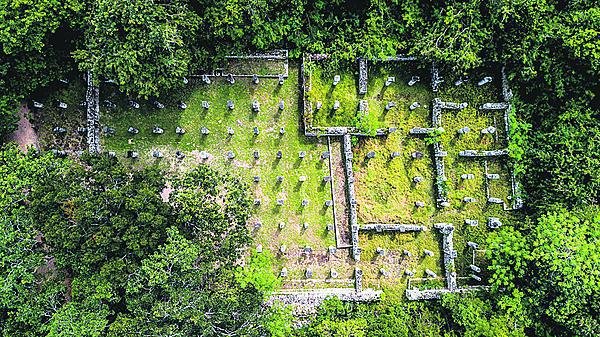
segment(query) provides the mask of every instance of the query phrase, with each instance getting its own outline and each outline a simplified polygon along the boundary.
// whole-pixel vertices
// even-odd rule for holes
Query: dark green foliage
[[[558,202],[571,207],[578,205],[595,204],[600,203],[600,142],[600,130],[597,112],[578,104],[571,103],[565,111],[556,116],[548,116],[543,124],[547,132],[534,134],[533,145],[529,153],[529,179],[524,179],[528,193],[534,205],[542,208]]]
[[[186,1],[171,1],[167,4],[139,0],[129,1],[102,0],[91,2],[85,15],[86,23],[83,27],[85,34],[79,48],[72,53],[81,71],[92,70],[96,73],[114,81],[128,94],[145,96],[156,95],[164,91],[182,86],[183,77],[187,75],[191,57],[189,47],[198,24],[198,17],[188,9]]]
[[[75,70],[94,70],[98,78],[114,79],[129,96],[155,96],[182,87],[182,77],[215,67],[226,55],[288,47],[295,58],[304,52],[329,53],[331,68],[354,63],[356,57],[383,57],[406,53],[444,64],[444,68],[458,74],[491,61],[505,63],[515,96],[509,147],[518,175],[525,187],[528,220],[493,233],[488,244],[493,299],[447,297],[439,305],[396,302],[366,307],[329,301],[313,323],[297,333],[302,336],[522,335],[523,326],[540,335],[598,336],[599,297],[598,206],[600,199],[600,106],[598,74],[600,70],[600,10],[594,1],[517,0],[509,1],[324,1],[288,0],[228,1],[120,1],[116,0],[16,1],[0,2],[0,140],[14,129],[20,100],[46,95],[48,85]],[[3,336],[124,335],[133,333],[176,336],[262,333],[263,327],[275,335],[290,335],[287,312],[276,310],[261,318],[258,313],[262,292],[276,283],[259,272],[268,261],[256,261],[257,274],[241,276],[231,268],[241,254],[236,248],[250,242],[244,226],[251,203],[237,181],[202,166],[174,182],[170,203],[163,202],[158,194],[165,186],[164,173],[151,169],[133,173],[107,158],[84,158],[84,166],[46,156],[36,157],[20,155],[13,147],[0,152],[0,332]],[[366,116],[355,121],[360,130],[372,134],[377,121]],[[437,182],[446,191],[446,182]]]
[[[241,256],[240,248],[251,242],[245,224],[249,215],[250,203],[244,186],[235,179],[202,166],[173,182],[172,203],[164,202],[159,193],[165,188],[164,174],[155,168],[132,172],[108,156],[94,157],[83,155],[81,164],[56,159],[51,156],[36,157],[23,155],[13,146],[0,152],[0,210],[0,276],[3,286],[0,291],[0,330],[4,336],[74,335],[81,336],[119,336],[141,332],[152,335],[211,336],[233,333],[250,336],[262,333],[263,329],[278,330],[268,325],[284,317],[283,312],[273,311],[262,319],[263,283],[247,282],[241,287],[234,266]],[[265,267],[262,262],[253,270],[259,275]]]
[[[568,211],[557,205],[540,217],[525,236],[511,229],[504,229],[496,235],[490,237],[489,243],[492,261],[492,273],[491,284],[500,304],[516,308],[524,307],[529,309],[530,320],[534,322],[533,327],[540,331],[545,331],[551,335],[588,336],[595,336],[600,328],[598,299],[600,295],[600,280],[595,272],[600,266],[600,254],[598,250],[600,239],[600,211],[597,206],[587,207],[573,211]]]
[[[297,332],[296,336],[373,336],[377,337],[432,336],[524,336],[523,329],[518,317],[513,317],[493,307],[490,300],[483,297],[470,295],[465,297],[457,295],[449,295],[442,300],[441,304],[433,302],[399,302],[395,300],[385,300],[378,304],[370,304],[354,305],[343,303],[336,299],[327,300],[320,309],[316,318],[311,324]]]

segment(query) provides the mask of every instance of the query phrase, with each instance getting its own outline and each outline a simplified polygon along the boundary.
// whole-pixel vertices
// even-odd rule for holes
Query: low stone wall
[[[429,289],[425,290],[413,289],[407,289],[405,293],[408,300],[427,300],[440,299],[444,294],[453,293],[463,293],[473,291],[486,289],[486,287],[469,287],[465,288],[458,288],[452,291],[448,289]]]
[[[100,141],[100,122],[99,99],[99,87],[94,84],[93,72],[88,71],[86,75],[87,84],[86,97],[85,101],[86,103],[87,125],[87,137],[88,149],[90,153],[94,153],[96,154],[101,152]]]
[[[498,103],[485,103],[480,106],[480,109],[483,110],[503,110],[508,108],[509,106],[510,105],[506,102],[502,102]]]
[[[481,150],[464,150],[459,152],[459,156],[462,157],[495,157],[504,156],[508,155],[508,149],[501,149],[497,150],[491,150],[487,151]]]
[[[441,78],[439,74],[439,71],[434,61],[432,64],[431,73],[432,77],[431,78],[432,90],[433,92],[437,92],[439,88],[439,84],[441,84],[443,80]]]
[[[343,148],[344,158],[343,156],[347,185],[346,183],[349,211],[349,218],[351,231],[352,249],[352,256],[355,261],[360,261],[360,250],[358,240],[358,233],[359,229],[357,217],[357,203],[355,195],[354,180],[352,161],[353,157],[350,134],[345,134],[343,137]]]
[[[427,128],[419,127],[415,127],[409,130],[409,134],[414,135],[425,135],[431,133],[437,129],[435,128]]]
[[[455,269],[455,265],[454,260],[457,256],[457,251],[453,249],[453,239],[454,225],[447,223],[438,223],[433,226],[440,231],[443,235],[443,251],[444,255],[443,258],[445,271],[446,281],[446,286],[451,292],[457,288],[457,275]]]
[[[358,87],[359,85],[358,91],[360,95],[363,95],[367,93],[368,73],[367,63],[367,59],[361,58],[358,59],[359,69],[359,74]]]
[[[286,305],[291,305],[293,308],[293,313],[296,317],[300,317],[312,315],[316,313],[319,306],[326,298],[336,297],[343,301],[354,302],[372,302],[381,300],[382,291],[368,289],[358,292],[351,288],[328,288],[308,291],[282,291],[274,293],[267,301],[266,305],[271,306],[276,302],[280,302]]]
[[[364,231],[368,231],[385,232],[389,231],[394,232],[404,232],[425,231],[426,227],[422,225],[406,224],[365,224],[360,227],[359,230]]]

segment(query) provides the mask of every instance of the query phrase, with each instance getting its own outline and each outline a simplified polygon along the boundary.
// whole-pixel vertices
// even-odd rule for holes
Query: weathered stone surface
[[[483,151],[473,150],[464,150],[459,152],[459,156],[462,157],[495,157],[504,156],[508,155],[508,150],[506,149],[502,149],[498,150]]]
[[[363,272],[360,268],[356,267],[355,270],[355,291],[357,292],[361,292],[363,288],[362,286],[362,282]]]
[[[420,107],[422,105],[418,102],[414,102],[409,106],[409,110],[411,110],[411,111],[416,109]]]
[[[367,93],[368,72],[367,65],[367,59],[363,58],[359,58],[358,60],[359,66],[359,72],[358,89],[359,95],[363,95]]]
[[[492,134],[496,133],[496,128],[493,126],[489,126],[481,130],[481,133],[484,134]]]
[[[465,219],[465,224],[471,226],[478,226],[479,222],[478,220],[469,219]]]
[[[458,78],[454,83],[455,86],[459,86],[463,84],[468,81],[469,77],[467,76],[462,76]]]
[[[257,100],[253,100],[252,105],[252,110],[253,112],[258,113],[260,110],[260,105],[258,101]]]
[[[86,75],[87,86],[85,99],[86,105],[87,133],[87,137],[88,151],[93,154],[101,153],[100,140],[100,121],[99,98],[99,88],[94,83],[92,71],[88,71]]]
[[[416,151],[411,153],[411,157],[414,159],[419,159],[423,157],[423,153],[418,151]]]
[[[484,85],[492,82],[492,78],[491,76],[487,76],[483,78],[478,82],[478,86],[482,86]]]
[[[509,104],[505,102],[502,102],[498,103],[485,103],[480,106],[480,109],[483,110],[503,110],[508,108],[509,106]]]
[[[499,218],[495,217],[490,217],[488,218],[488,222],[487,224],[489,228],[494,229],[498,228],[502,226],[502,223]]]
[[[479,245],[477,243],[469,241],[468,243],[467,241],[467,245],[471,248],[474,249],[478,249]]]
[[[446,280],[446,285],[448,289],[452,291],[457,288],[457,276],[455,270],[455,265],[454,260],[457,256],[457,252],[453,248],[453,238],[454,226],[449,223],[438,223],[433,226],[440,231],[443,235],[443,257]]]
[[[437,129],[435,128],[429,128],[415,127],[409,130],[409,132],[410,134],[415,135],[421,135],[428,134],[435,131]]]
[[[464,126],[466,127],[463,127],[457,130],[457,133],[460,134],[465,134],[470,132],[470,128],[468,126]]]
[[[432,91],[436,93],[439,89],[440,84],[444,81],[439,74],[439,71],[435,63],[435,61],[432,65],[431,75],[432,75],[431,79],[432,83]]]
[[[429,289],[425,290],[413,289],[407,289],[405,293],[407,297],[407,299],[412,300],[427,300],[440,299],[444,294],[453,293],[464,293],[476,290],[481,289],[480,287],[470,287],[466,288],[459,288],[452,291],[448,289]]]
[[[352,256],[355,261],[360,261],[360,256],[361,252],[359,247],[358,238],[358,232],[359,230],[357,212],[357,204],[355,194],[354,181],[354,177],[352,163],[353,154],[352,153],[351,138],[349,134],[345,134],[343,137],[343,141],[344,167],[346,178],[346,188],[348,199],[349,223],[351,229],[352,251]]]
[[[341,79],[340,75],[334,75],[333,81],[332,85],[333,83],[333,86],[336,86],[341,80]]]
[[[278,292],[273,294],[266,304],[267,306],[271,306],[276,302],[292,306],[294,317],[307,317],[312,316],[317,313],[317,309],[325,299],[332,297],[336,297],[345,302],[373,302],[381,300],[382,291],[378,290],[366,289],[357,293],[355,289],[347,288],[330,288],[328,289],[317,289],[309,291],[299,291],[287,290]]]
[[[359,230],[364,231],[389,232],[402,232],[421,231],[425,231],[426,227],[421,225],[405,224],[365,224],[360,226]]]

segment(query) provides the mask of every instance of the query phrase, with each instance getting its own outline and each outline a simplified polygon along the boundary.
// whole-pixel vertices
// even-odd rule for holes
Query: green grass
[[[329,184],[322,184],[322,177],[330,175],[327,161],[319,158],[327,148],[326,138],[318,141],[304,137],[300,127],[300,114],[298,104],[298,67],[290,67],[290,77],[279,87],[277,79],[262,79],[256,87],[249,79],[238,79],[232,86],[223,79],[214,79],[212,84],[191,86],[184,95],[188,106],[186,110],[170,107],[160,110],[145,106],[138,110],[120,107],[103,113],[103,123],[116,128],[116,135],[103,137],[104,149],[116,151],[121,158],[127,150],[140,151],[140,161],[136,165],[158,164],[166,166],[174,171],[185,170],[200,163],[199,152],[203,150],[211,154],[206,163],[221,170],[226,170],[238,175],[252,186],[253,196],[262,200],[250,222],[251,226],[259,220],[263,226],[255,234],[257,243],[276,253],[280,245],[285,244],[288,250],[286,256],[278,256],[276,270],[284,266],[288,268],[291,277],[303,275],[305,266],[311,266],[315,271],[315,278],[324,278],[327,268],[321,267],[317,257],[325,254],[328,246],[335,245],[334,233],[327,231],[327,224],[334,223],[331,208],[324,208],[325,201],[332,199]],[[299,251],[307,245],[313,247],[315,258],[304,262]],[[173,156],[176,150],[182,150],[187,156],[182,163],[177,163]],[[152,149],[162,150],[166,158],[157,160],[150,158]],[[260,102],[261,110],[257,113],[251,112],[251,103],[254,98]],[[131,135],[126,131],[130,125],[140,129],[139,135]],[[150,131],[156,125],[164,129],[165,134],[155,135]],[[174,133],[177,126],[185,128],[187,133],[181,137]],[[200,105],[203,100],[209,100],[212,106],[206,111]],[[233,111],[226,109],[226,102],[230,99],[234,101],[235,107]],[[204,126],[210,130],[209,136],[202,136],[199,129]],[[226,152],[232,150],[236,156],[232,161],[226,159]],[[285,107],[283,111],[278,110],[279,99],[284,99]],[[281,207],[276,205],[277,199],[285,199],[285,204]],[[227,133],[228,126],[235,130],[235,134],[229,137]],[[260,160],[254,160],[252,153],[259,150]],[[277,150],[284,152],[281,160],[276,159]],[[301,203],[304,198],[309,200],[308,206],[302,208]],[[299,151],[306,151],[305,159],[299,159]],[[253,130],[255,126],[259,128],[260,134],[254,137]],[[260,176],[260,183],[253,183],[253,176]],[[299,182],[299,176],[307,176],[305,183]],[[280,184],[275,179],[281,175],[285,180]],[[285,227],[279,231],[279,222],[285,222]],[[278,133],[282,126],[285,130],[284,136]],[[308,223],[308,229],[302,229],[304,222]]]
[[[415,277],[425,277],[424,270],[429,268],[443,278],[443,268],[440,257],[442,235],[432,225],[439,222],[453,223],[456,229],[454,233],[454,246],[458,253],[456,268],[459,276],[467,277],[458,283],[468,285],[477,283],[467,278],[471,273],[469,266],[472,262],[472,252],[466,243],[471,240],[480,244],[481,249],[485,249],[485,241],[489,231],[486,225],[488,217],[495,216],[508,225],[515,219],[515,215],[502,209],[501,205],[488,205],[485,192],[483,160],[459,158],[458,152],[465,149],[486,150],[505,148],[506,143],[502,111],[482,112],[477,108],[484,102],[499,102],[499,87],[492,85],[478,87],[473,81],[458,87],[453,86],[453,81],[442,86],[439,94],[430,93],[426,96],[414,87],[401,86],[416,69],[406,71],[404,79],[395,72],[397,80],[390,88],[397,86],[404,96],[402,101],[405,106],[418,100],[423,106],[409,113],[407,109],[396,109],[396,115],[385,116],[385,124],[398,127],[397,131],[386,138],[362,139],[354,150],[354,161],[359,217],[360,223],[419,223],[427,226],[430,230],[419,234],[401,234],[393,235],[371,234],[361,235],[360,243],[365,261],[360,264],[369,280],[368,284],[393,291],[402,290],[405,286],[404,268],[415,269]],[[469,108],[461,110],[444,110],[442,120],[445,131],[439,138],[448,155],[445,159],[450,207],[443,209],[435,208],[434,169],[430,149],[422,138],[411,136],[407,132],[413,127],[430,127],[430,103],[433,96],[448,101],[469,103]],[[490,194],[509,202],[510,188],[509,170],[505,159],[487,160],[489,173],[499,173],[502,179],[490,182]],[[389,67],[384,67],[378,72],[370,72],[369,97],[378,86],[370,83],[382,83],[389,74]],[[389,249],[392,257],[384,261],[379,258],[373,259],[377,247]],[[395,279],[384,279],[375,277],[380,267],[392,270]],[[491,125],[497,126],[497,135],[481,135],[480,130]],[[469,126],[472,132],[459,137],[455,131],[464,126]],[[407,260],[401,256],[403,248],[419,255]],[[409,155],[414,151],[422,151],[425,157],[414,161]],[[437,281],[418,282],[419,288],[432,288]],[[422,249],[428,249],[434,252],[435,258],[423,258]],[[475,179],[465,181],[459,177],[464,173],[475,174]],[[465,219],[479,220],[479,225],[475,227],[464,224]],[[422,176],[425,180],[416,186],[411,180],[416,175]],[[427,207],[418,209],[414,207],[414,201],[424,201]],[[477,202],[467,204],[463,202],[463,197],[475,197]],[[366,154],[370,151],[376,151],[375,159],[366,160]],[[401,156],[392,160],[389,155],[394,151],[400,152]],[[485,265],[485,261],[479,261],[479,265]]]
[[[224,74],[233,73],[231,74],[251,75],[255,74],[260,75],[271,75],[285,74],[285,69],[284,60],[274,59],[275,60],[257,59],[227,59],[224,66],[223,71]]]
[[[359,100],[363,99],[368,101],[369,113],[376,115],[381,127],[400,127],[403,123],[403,117],[409,114],[409,106],[415,101],[420,103],[422,107],[416,110],[426,109],[433,96],[427,84],[427,72],[410,63],[377,62],[369,64],[368,87],[366,95],[358,95],[358,76],[356,72],[348,70],[339,71],[334,74],[325,70],[325,66],[318,63],[312,64],[309,79],[311,86],[307,99],[315,106],[317,101],[322,101],[323,107],[319,110],[313,110],[313,126],[354,126],[354,122],[358,108]],[[413,86],[408,86],[408,82],[413,75],[421,76],[421,81]],[[384,110],[389,101],[394,101],[398,105],[389,111]],[[396,81],[386,88],[385,83],[389,76],[394,76]],[[333,86],[333,75],[340,75],[341,79],[337,85]],[[333,105],[337,99],[340,103],[340,109],[333,111]],[[423,124],[427,121],[423,119]]]
[[[299,65],[291,63],[289,76],[282,87],[274,79],[262,79],[257,87],[248,79],[237,78],[233,86],[221,78],[215,78],[211,85],[193,84],[163,100],[167,108],[157,111],[150,102],[140,102],[142,106],[138,111],[127,107],[127,98],[110,86],[103,85],[101,101],[109,99],[119,106],[113,110],[102,107],[102,124],[117,128],[114,136],[103,135],[104,150],[115,151],[121,160],[135,168],[150,165],[161,165],[172,175],[202,164],[199,151],[207,151],[211,157],[203,163],[238,176],[250,185],[253,196],[262,200],[249,224],[260,221],[262,226],[254,235],[257,243],[276,253],[273,270],[276,274],[285,266],[290,274],[283,284],[285,288],[345,287],[353,285],[354,267],[360,267],[364,273],[364,286],[383,289],[397,294],[406,287],[405,269],[415,270],[415,277],[425,277],[425,269],[433,270],[440,278],[444,276],[441,255],[441,234],[432,225],[438,222],[451,222],[455,225],[454,245],[458,253],[456,267],[459,277],[469,277],[472,254],[467,241],[477,242],[483,250],[489,230],[486,225],[488,216],[497,216],[508,226],[516,216],[503,210],[501,205],[487,205],[484,181],[484,161],[460,158],[458,152],[465,149],[486,150],[506,147],[502,111],[482,112],[477,108],[481,103],[499,101],[499,76],[492,85],[477,87],[475,79],[486,72],[479,70],[467,84],[455,88],[453,75],[445,74],[445,81],[438,94],[430,91],[429,70],[414,63],[369,63],[368,93],[362,97],[357,94],[357,73],[340,69],[341,82],[332,87],[333,74],[318,64],[313,64],[310,79],[312,86],[307,98],[314,104],[319,99],[324,107],[313,115],[314,126],[353,126],[359,99],[367,99],[370,113],[375,114],[382,127],[397,127],[388,137],[362,138],[354,148],[354,169],[360,223],[422,223],[429,229],[421,233],[393,234],[361,233],[359,239],[363,259],[357,263],[350,258],[348,250],[340,250],[333,256],[326,255],[327,247],[335,244],[334,233],[326,230],[326,225],[333,222],[332,210],[323,207],[325,201],[332,199],[329,185],[322,184],[322,177],[330,174],[327,162],[319,158],[327,148],[327,139],[308,139],[302,132],[299,102]],[[66,114],[50,105],[39,118],[41,141],[45,148],[76,148],[85,142],[73,132],[76,126],[84,126],[84,110],[78,106],[84,94],[82,83],[78,82],[51,94],[50,99],[60,99],[70,104]],[[407,134],[412,127],[430,127],[431,102],[435,96],[447,101],[469,103],[469,108],[459,111],[443,110],[442,125],[446,130],[439,138],[448,155],[445,159],[450,207],[440,210],[435,205],[434,172],[431,149],[423,139]],[[487,160],[488,173],[499,173],[502,179],[490,182],[490,195],[510,202],[510,171],[505,159]],[[253,72],[273,71],[274,63],[235,64]],[[50,133],[53,126],[67,124],[70,134],[62,139]],[[442,287],[441,278],[417,283],[420,288]],[[480,129],[496,124],[498,137],[480,134]],[[140,160],[134,161],[124,158],[128,150],[140,151]],[[261,112],[252,114],[251,103],[255,98],[260,102]],[[407,83],[412,75],[421,76],[421,82],[409,87]],[[471,133],[458,137],[455,131],[469,125]],[[152,150],[161,150],[166,157],[158,160],[151,157]],[[465,219],[479,219],[479,226],[474,227],[463,224]],[[386,114],[383,106],[390,100],[398,105]],[[416,150],[422,152],[425,158],[414,160],[409,155]],[[166,131],[161,135],[153,135],[151,129],[158,125]],[[313,280],[304,280],[305,268],[312,268]],[[459,176],[464,173],[473,173],[476,179],[464,181]],[[396,76],[396,82],[385,88],[384,83],[388,76]],[[175,107],[178,100],[186,101],[188,107],[185,111]],[[175,159],[177,149],[188,155],[182,162]],[[132,136],[126,131],[129,126],[137,127],[141,133]],[[332,267],[341,275],[335,281],[328,277]],[[301,251],[308,244],[315,252],[305,257]],[[229,98],[237,105],[232,112],[225,107]],[[461,200],[466,196],[476,198],[478,202],[466,204]],[[333,114],[332,107],[335,100],[341,101],[341,108]],[[200,107],[203,99],[211,102],[208,112]],[[281,244],[287,245],[287,255],[277,254]],[[174,134],[178,125],[188,132],[182,136]],[[416,100],[422,106],[412,111],[407,107]],[[226,160],[226,152],[232,150],[236,156],[234,160]],[[433,250],[435,257],[424,257],[423,249]],[[423,182],[414,185],[412,178],[417,175],[424,178]],[[392,276],[386,279],[379,274],[381,267]],[[201,126],[210,129],[208,137],[200,134]],[[415,208],[414,201],[425,201],[426,207]],[[366,160],[368,151],[376,151],[376,158]],[[376,255],[379,246],[388,253],[382,257]],[[405,248],[413,254],[409,259],[401,254]],[[286,108],[280,112],[277,106],[282,98]],[[275,159],[277,150],[283,151],[283,160]],[[233,136],[227,136],[227,126],[236,130]],[[459,279],[459,284],[476,284],[467,279]],[[300,207],[303,198],[310,201],[308,207]],[[485,267],[485,260],[479,255],[477,264]],[[276,206],[276,199],[285,199],[284,206]],[[254,160],[252,153],[259,150],[260,160]],[[303,161],[297,157],[300,151],[307,152]],[[256,125],[261,133],[254,137],[252,130]],[[390,154],[396,151],[402,155],[392,160]],[[298,183],[299,176],[307,176],[307,182]],[[284,176],[283,183],[277,184],[276,176]],[[260,176],[260,183],[253,183],[253,176]],[[301,229],[304,222],[310,224],[307,230]],[[285,222],[285,227],[279,231],[279,222]],[[285,128],[285,135],[278,134],[281,127]]]

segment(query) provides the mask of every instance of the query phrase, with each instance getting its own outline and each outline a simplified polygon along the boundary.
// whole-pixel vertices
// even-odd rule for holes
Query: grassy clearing
[[[356,190],[359,207],[359,221],[363,223],[419,223],[427,226],[429,231],[418,234],[399,234],[395,235],[363,234],[360,241],[364,259],[360,264],[369,285],[397,291],[404,288],[406,277],[402,274],[405,269],[415,270],[415,277],[425,277],[424,270],[429,268],[443,278],[443,268],[440,257],[442,236],[432,225],[439,222],[449,222],[455,225],[454,244],[458,254],[456,265],[461,284],[476,284],[469,278],[473,252],[467,245],[468,241],[477,242],[485,250],[485,240],[489,231],[486,225],[488,217],[499,217],[503,223],[509,224],[515,215],[503,210],[502,205],[492,205],[487,203],[484,179],[484,161],[460,158],[458,152],[465,149],[486,150],[505,148],[506,143],[502,111],[486,112],[477,109],[484,102],[500,102],[498,81],[482,87],[472,81],[460,86],[453,86],[454,79],[450,75],[438,94],[432,93],[423,81],[412,88],[405,84],[413,73],[419,74],[417,69],[406,67],[406,71],[384,67],[375,70],[371,66],[368,97],[370,109],[378,102],[385,104],[390,98],[386,94],[399,90],[392,100],[402,103],[381,119],[384,125],[399,127],[390,137],[362,139],[354,150],[354,166],[356,178]],[[413,127],[430,127],[431,100],[435,97],[452,102],[467,102],[469,107],[460,111],[443,110],[442,125],[446,131],[439,138],[448,155],[445,159],[450,207],[440,210],[435,207],[434,172],[431,149],[422,138],[411,136],[407,132]],[[488,173],[500,173],[500,180],[490,181],[490,195],[509,202],[510,188],[509,171],[505,160],[487,160]],[[377,88],[382,88],[386,77],[395,74],[397,81],[388,88],[383,95],[376,96]],[[427,288],[443,285],[438,280],[419,282],[418,287]],[[481,135],[480,130],[491,125],[496,126],[498,132],[494,135]],[[374,256],[377,246],[386,249],[390,254],[383,258]],[[378,274],[380,267],[390,271],[393,277],[384,279]],[[468,125],[472,132],[459,137],[456,130]],[[424,154],[423,159],[413,160],[409,155],[417,150]],[[431,250],[436,254],[434,258],[423,257],[423,249]],[[409,112],[408,105],[416,101],[423,106]],[[479,226],[465,225],[465,219],[479,220]],[[409,260],[401,255],[404,249],[411,251],[414,255]],[[476,179],[466,180],[460,179],[463,173],[473,174]],[[414,185],[412,178],[417,175],[424,178],[423,182]],[[423,201],[427,205],[422,208],[414,207],[415,201]],[[376,157],[368,160],[365,154],[375,150]],[[466,203],[462,200],[466,197],[476,198],[476,202]],[[401,156],[391,160],[390,154],[396,150]],[[477,263],[484,266],[481,255]],[[470,78],[478,78],[479,72]],[[400,67],[408,64],[396,64]]]
[[[349,69],[355,69],[357,65],[349,65],[347,69],[333,73],[327,70],[325,65],[314,63],[310,65],[310,78],[311,88],[308,94],[308,99],[315,105],[317,101],[321,101],[323,105],[322,109],[313,111],[313,126],[354,126],[359,100],[367,100],[370,114],[376,115],[381,127],[402,127],[405,117],[409,115],[409,106],[416,101],[423,105],[422,109],[426,109],[433,96],[427,85],[428,71],[416,63],[376,62],[369,65],[368,88],[366,95],[358,95],[357,83],[358,77],[357,72]],[[420,76],[421,81],[412,86],[407,85],[413,75]],[[385,108],[388,102],[395,102],[397,106],[386,112]],[[385,86],[386,79],[391,76],[397,80],[389,86]],[[333,83],[334,75],[340,75],[340,81],[335,87]],[[332,110],[335,100],[340,102],[339,110]],[[423,123],[427,122],[423,119]]]
[[[332,200],[329,185],[322,182],[323,177],[329,175],[328,160],[321,160],[321,154],[328,150],[326,139],[316,141],[305,137],[300,128],[300,115],[298,105],[298,67],[290,67],[290,77],[279,87],[277,79],[262,79],[258,85],[251,84],[251,79],[239,79],[232,85],[220,78],[214,79],[211,85],[193,85],[181,96],[188,106],[184,111],[174,107],[175,99],[166,102],[167,108],[160,110],[146,106],[136,110],[125,107],[121,98],[118,109],[103,112],[103,123],[116,128],[116,135],[103,137],[105,148],[116,152],[122,158],[127,150],[140,151],[140,159],[136,165],[165,165],[175,170],[184,170],[200,163],[199,151],[207,151],[210,155],[207,164],[240,176],[251,185],[254,197],[261,200],[261,205],[256,207],[255,215],[250,222],[250,228],[260,221],[263,227],[253,232],[258,243],[276,253],[281,245],[287,246],[287,254],[279,254],[274,272],[285,266],[289,270],[290,278],[301,277],[308,266],[314,270],[315,278],[324,278],[329,270],[325,256],[328,246],[335,245],[335,233],[327,231],[327,224],[334,223],[331,208],[324,207],[325,200]],[[180,163],[173,157],[176,150],[182,150],[188,156]],[[150,153],[155,149],[164,152],[165,158],[158,160],[151,158]],[[311,258],[304,258],[301,253],[304,246],[310,246],[314,252]],[[255,98],[260,104],[260,112],[254,114],[250,106]],[[151,131],[155,125],[165,129],[165,134],[155,136]],[[130,125],[140,129],[139,135],[131,135],[126,131]],[[185,128],[187,133],[181,137],[174,132],[177,126]],[[203,126],[211,130],[208,136],[202,136],[200,130]],[[232,100],[236,106],[232,111],[226,107],[227,100]],[[207,111],[200,104],[204,100],[210,101],[211,106]],[[225,157],[228,151],[235,152],[235,160],[229,160]],[[284,110],[279,110],[278,104],[282,98],[285,104]],[[226,130],[229,126],[236,132],[230,136]],[[284,206],[277,206],[277,199],[284,199]],[[260,158],[255,161],[253,152],[258,150]],[[253,127],[259,128],[259,136],[254,136]],[[276,154],[280,149],[283,155],[282,159],[277,159]],[[301,151],[307,152],[303,160],[298,157]],[[277,176],[284,176],[283,182],[277,183]],[[308,206],[301,206],[304,199],[309,201]],[[260,177],[260,182],[254,183],[254,176]],[[307,177],[305,182],[299,182],[301,176]],[[285,133],[280,135],[280,128],[284,128]],[[284,227],[279,229],[280,222],[284,222]],[[304,229],[305,222],[309,227]]]
[[[341,81],[335,88],[332,84],[333,74],[316,65],[311,76],[312,88],[308,95],[311,102],[322,101],[324,107],[313,116],[316,126],[353,125],[359,99],[367,99],[370,113],[376,114],[381,126],[398,128],[387,137],[360,139],[354,149],[354,166],[360,223],[416,223],[426,225],[429,230],[421,233],[390,234],[360,233],[362,261],[356,264],[344,249],[331,256],[327,254],[327,248],[335,245],[334,233],[327,230],[327,224],[333,223],[332,209],[324,207],[325,200],[332,200],[329,184],[322,184],[322,177],[330,175],[328,161],[321,160],[321,154],[328,150],[326,139],[308,139],[302,134],[299,102],[298,65],[290,65],[290,76],[281,87],[275,79],[261,79],[260,85],[253,85],[250,79],[238,78],[233,86],[221,78],[215,78],[211,85],[191,84],[181,91],[161,100],[167,107],[158,111],[150,101],[140,101],[140,109],[128,108],[128,99],[109,85],[102,85],[101,101],[109,100],[118,106],[113,110],[102,105],[102,124],[116,128],[115,136],[103,135],[103,149],[116,152],[119,157],[134,168],[149,165],[160,165],[174,174],[204,163],[239,176],[250,185],[254,197],[261,200],[249,225],[261,222],[261,228],[253,232],[257,243],[275,253],[274,274],[286,267],[290,273],[283,286],[287,288],[351,287],[355,266],[363,269],[365,287],[381,288],[397,293],[405,287],[407,279],[403,273],[407,269],[415,270],[415,277],[424,277],[426,268],[443,277],[441,235],[432,226],[438,222],[452,222],[455,226],[454,245],[458,252],[457,269],[460,284],[474,284],[469,278],[472,253],[466,241],[478,242],[483,250],[488,232],[486,225],[488,217],[496,216],[509,225],[514,215],[503,210],[501,205],[491,205],[486,202],[484,178],[484,161],[460,158],[458,152],[466,149],[487,150],[505,147],[504,125],[501,112],[485,113],[477,109],[481,103],[499,101],[498,81],[480,88],[472,81],[458,87],[454,86],[452,75],[446,75],[446,81],[437,94],[430,91],[428,69],[407,63],[371,63],[369,67],[368,93],[361,98],[357,93],[357,75],[351,71],[340,71]],[[84,126],[85,110],[78,105],[84,96],[83,82],[74,82],[69,86],[53,92],[45,101],[60,100],[70,105],[65,113],[46,102],[46,108],[37,116],[43,148],[80,149],[86,140],[75,132],[77,126]],[[412,127],[430,127],[431,103],[435,96],[447,101],[469,103],[469,108],[459,111],[444,111],[442,121],[445,131],[439,138],[448,155],[445,159],[451,207],[441,210],[435,208],[434,171],[430,148],[423,139],[407,134]],[[488,173],[499,173],[501,179],[489,182],[490,195],[509,202],[510,186],[509,171],[505,160],[487,160]],[[490,125],[498,127],[497,136],[482,136],[479,131]],[[419,287],[427,288],[443,286],[441,279],[419,282]],[[64,138],[51,133],[53,127],[66,125],[69,131]],[[258,73],[260,67],[273,72],[273,64],[260,65],[251,63],[245,66]],[[128,150],[138,151],[141,157],[134,162],[124,157]],[[455,132],[463,126],[469,126],[472,132],[460,137]],[[251,104],[255,98],[262,108],[258,113],[252,113]],[[154,159],[151,155],[153,150],[163,151],[164,159]],[[396,82],[385,88],[384,83],[388,76],[396,76]],[[414,74],[422,80],[413,86],[406,85]],[[409,156],[414,151],[421,151],[425,157],[415,160]],[[313,279],[307,281],[304,277],[307,267],[313,271]],[[479,226],[465,225],[464,219],[479,220]],[[398,105],[386,113],[384,107],[391,100]],[[126,131],[130,125],[140,130],[139,134],[131,135]],[[153,126],[164,128],[165,134],[153,135]],[[473,173],[476,179],[461,180],[462,173]],[[181,162],[174,157],[177,150],[187,155]],[[176,107],[179,100],[186,102],[188,107],[185,111]],[[334,100],[340,100],[341,108],[332,114]],[[475,197],[477,202],[466,204],[462,201],[464,197]],[[188,132],[181,136],[174,133],[178,125]],[[200,160],[200,150],[210,153],[208,160]],[[422,106],[412,111],[407,107],[414,101]],[[425,257],[423,249],[433,250],[435,257]],[[204,99],[212,105],[207,111],[200,106]],[[331,268],[339,273],[339,279],[330,279]],[[202,126],[211,130],[207,137],[200,134]],[[386,279],[379,274],[382,267],[391,275]],[[416,184],[411,180],[416,176],[424,177],[423,182]],[[232,100],[236,107],[230,111],[226,106],[228,100]],[[233,161],[225,158],[228,151],[236,153]],[[386,251],[385,257],[375,253],[378,246]],[[312,254],[303,254],[305,245],[314,249]],[[366,159],[366,153],[376,151],[375,159]],[[285,254],[276,253],[283,244],[288,248]],[[486,265],[479,252],[476,264]],[[422,208],[414,207],[416,200],[427,204]],[[410,258],[402,254],[404,248],[413,253]],[[400,152],[400,157],[390,159],[391,152]],[[278,104],[283,99],[286,106],[279,111]],[[300,151],[307,152],[304,160],[298,157]],[[259,160],[254,160],[253,151],[259,151]],[[284,206],[277,206],[277,199],[284,199]],[[275,153],[283,151],[283,158],[278,160]],[[234,130],[234,135],[228,135],[228,126]],[[277,183],[277,176],[284,176],[283,182]],[[301,204],[303,199],[310,201],[304,208]],[[259,135],[254,135],[253,127],[258,127]],[[301,175],[307,178],[305,182],[299,182]],[[261,179],[258,183],[253,182],[256,175]]]

